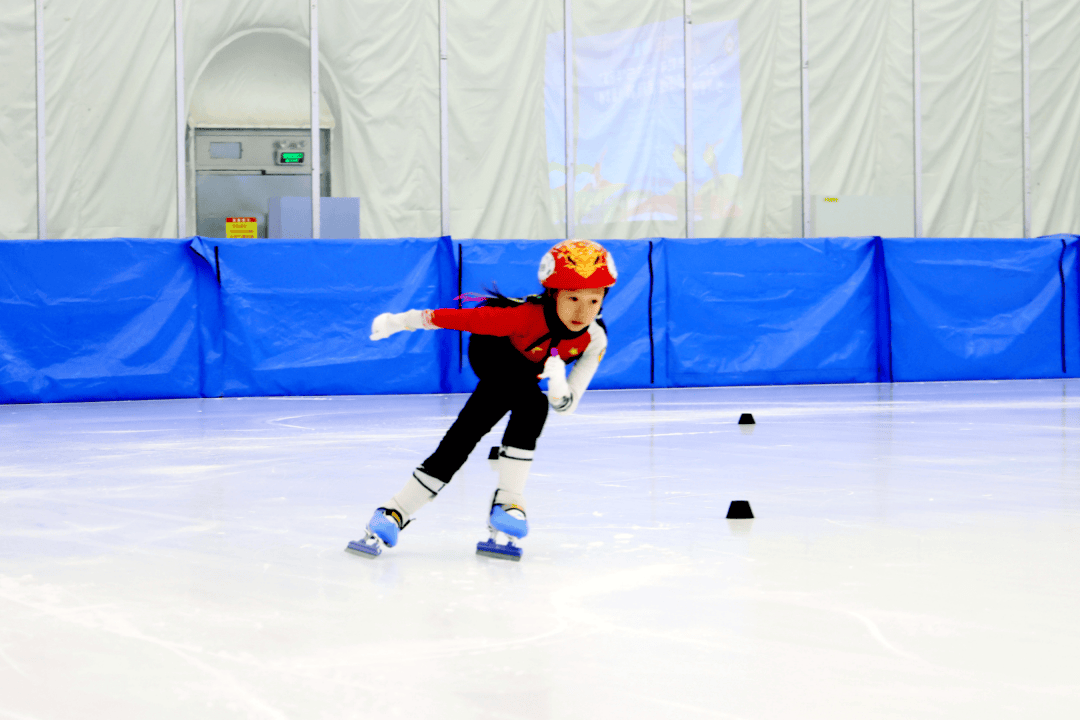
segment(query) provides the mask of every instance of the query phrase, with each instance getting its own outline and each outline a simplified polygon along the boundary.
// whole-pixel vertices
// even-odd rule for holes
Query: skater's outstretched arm
[[[512,335],[521,323],[523,311],[521,305],[516,307],[483,307],[459,309],[411,310],[400,313],[382,313],[373,320],[370,339],[379,340],[401,331],[412,331],[420,329],[443,329],[460,330],[483,335],[504,336]]]

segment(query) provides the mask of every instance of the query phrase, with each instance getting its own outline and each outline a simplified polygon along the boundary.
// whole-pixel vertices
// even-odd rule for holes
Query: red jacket
[[[425,319],[436,327],[470,332],[477,334],[508,337],[515,348],[531,361],[542,364],[550,354],[553,339],[551,331],[546,320],[543,305],[527,302],[513,307],[481,307],[465,309],[433,309]],[[591,339],[588,330],[568,338],[569,331],[562,327],[555,334],[561,338],[554,346],[562,360],[568,362],[578,359],[588,346]]]

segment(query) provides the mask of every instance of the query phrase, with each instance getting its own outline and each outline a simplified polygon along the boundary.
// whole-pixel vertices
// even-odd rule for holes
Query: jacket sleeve
[[[440,309],[424,311],[424,324],[427,329],[439,328],[463,331],[484,335],[503,336],[510,336],[519,328],[523,320],[521,312],[523,306],[501,308],[497,307],[483,307],[459,309]]]
[[[600,325],[594,321],[588,330],[590,337],[589,344],[576,363],[566,379],[571,392],[569,402],[565,401],[561,406],[552,405],[552,409],[563,414],[569,414],[574,412],[582,396],[590,383],[607,348],[607,340],[606,333]]]

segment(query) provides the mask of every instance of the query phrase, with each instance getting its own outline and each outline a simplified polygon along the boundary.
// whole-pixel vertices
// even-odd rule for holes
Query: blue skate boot
[[[411,521],[404,521],[401,515],[397,510],[380,507],[374,513],[366,528],[366,535],[362,540],[349,542],[345,551],[371,558],[381,555],[383,543],[388,547],[394,547],[397,543],[399,532]]]
[[[489,525],[492,529],[518,539],[525,537],[528,533],[528,524],[524,509],[516,505],[494,505],[491,510],[489,518]]]
[[[490,538],[477,544],[477,554],[489,557],[519,561],[522,555],[522,548],[514,544],[513,540],[525,537],[528,533],[528,525],[524,509],[516,505],[509,505],[493,504],[490,511],[488,524],[490,533]],[[507,541],[501,545],[498,541],[500,533],[507,536]]]

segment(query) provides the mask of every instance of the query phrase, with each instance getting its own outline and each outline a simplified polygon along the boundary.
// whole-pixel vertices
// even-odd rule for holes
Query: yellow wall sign
[[[226,217],[226,238],[257,238],[257,218],[251,217]]]

